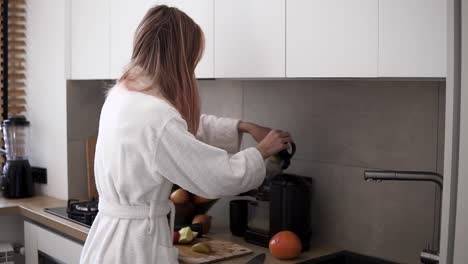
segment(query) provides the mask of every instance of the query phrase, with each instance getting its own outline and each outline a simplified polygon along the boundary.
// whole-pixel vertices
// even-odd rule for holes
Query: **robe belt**
[[[140,220],[144,220],[148,222],[148,234],[153,234],[155,227],[155,219],[162,217],[166,217],[170,212],[170,219],[171,237],[174,232],[175,211],[175,207],[171,200],[161,201],[153,201],[148,205],[125,205],[100,199],[98,205],[99,213],[100,213],[106,216],[122,219]]]

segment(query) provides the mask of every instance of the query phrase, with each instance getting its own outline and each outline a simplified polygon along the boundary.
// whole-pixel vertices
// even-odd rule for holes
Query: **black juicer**
[[[276,234],[281,231],[292,231],[301,239],[303,251],[310,247],[311,231],[310,198],[310,193],[311,179],[295,175],[282,173],[289,167],[290,161],[295,152],[295,146],[293,142],[289,153],[286,149],[266,161],[267,173],[266,178],[262,185],[255,191],[248,194],[256,199],[248,202],[247,223],[247,228],[243,237],[247,242],[265,247],[268,247],[270,239]]]

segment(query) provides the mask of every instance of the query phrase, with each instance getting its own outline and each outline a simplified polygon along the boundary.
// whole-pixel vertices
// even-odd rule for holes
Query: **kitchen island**
[[[0,198],[0,215],[20,215],[31,221],[36,223],[52,231],[62,235],[83,244],[90,229],[44,211],[45,208],[62,207],[67,205],[66,201],[61,200],[45,196],[36,196],[36,197],[21,199],[12,199]],[[268,252],[268,249],[247,243],[241,238],[232,236],[228,229],[224,232],[217,232],[209,235],[208,237],[215,239],[229,241],[251,249],[254,253],[248,255],[216,263],[229,264],[244,264],[254,256],[261,253],[266,253],[266,258],[265,263],[272,264],[295,263],[342,251],[338,247],[319,245],[312,245],[310,250],[303,253],[299,258],[292,261],[282,261],[274,259]]]

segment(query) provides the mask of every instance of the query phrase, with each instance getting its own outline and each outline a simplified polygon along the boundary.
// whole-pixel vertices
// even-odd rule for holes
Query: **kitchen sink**
[[[385,260],[373,257],[371,257],[347,251],[343,251],[328,255],[318,258],[298,263],[299,264],[398,264],[398,263]]]

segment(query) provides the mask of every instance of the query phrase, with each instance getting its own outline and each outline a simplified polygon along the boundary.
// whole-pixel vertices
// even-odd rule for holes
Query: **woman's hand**
[[[270,128],[261,126],[254,123],[246,122],[241,121],[239,124],[239,131],[244,133],[248,133],[255,139],[257,143],[261,142],[267,135],[271,130]]]
[[[287,148],[288,145],[292,140],[289,133],[284,131],[278,130],[271,130],[266,136],[257,146],[257,148],[262,155],[264,159],[266,159],[271,156]]]

